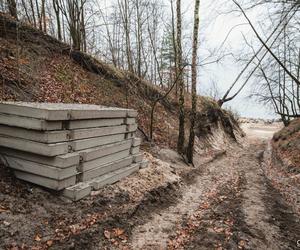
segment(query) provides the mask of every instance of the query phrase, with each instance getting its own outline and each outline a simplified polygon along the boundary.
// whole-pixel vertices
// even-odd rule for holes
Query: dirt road
[[[174,168],[181,158],[169,164],[156,158],[152,160],[151,166],[115,184],[107,187],[89,197],[75,204],[59,198],[56,193],[50,193],[38,187],[19,181],[5,168],[0,169],[0,226],[0,249],[61,249],[152,249],[286,249],[298,249],[297,242],[300,238],[300,220],[285,202],[282,196],[270,183],[264,174],[263,153],[272,135],[280,127],[261,124],[246,124],[245,129],[247,136],[240,145],[233,144],[225,153],[202,155],[194,169],[183,164]],[[178,167],[184,171],[179,176]]]
[[[300,238],[300,227],[299,218],[292,212],[279,193],[271,186],[266,178],[261,164],[262,156],[267,141],[278,127],[255,126],[252,130],[251,126],[246,130],[248,137],[242,147],[229,148],[226,154],[201,168],[196,172],[189,183],[182,186],[180,197],[162,208],[157,207],[131,218],[132,228],[128,246],[132,249],[273,249],[297,249],[297,242]]]

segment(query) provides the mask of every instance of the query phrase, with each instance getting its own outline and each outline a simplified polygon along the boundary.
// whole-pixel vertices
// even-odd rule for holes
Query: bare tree
[[[16,19],[18,19],[17,11],[17,7],[16,2],[15,0],[7,0],[7,3],[10,15]]]
[[[176,40],[176,46],[177,60],[176,75],[180,77],[178,77],[179,93],[179,129],[177,146],[177,150],[179,153],[183,153],[184,149],[185,135],[185,124],[184,95],[184,82],[182,74],[180,72],[180,68],[181,70],[183,64],[182,55],[182,23],[181,18],[182,20],[181,5],[181,0],[177,0],[176,5],[177,26],[176,33],[177,31]]]
[[[60,41],[62,40],[62,33],[61,22],[60,11],[59,0],[53,0],[53,7],[55,14],[56,20],[57,32],[57,36]]]
[[[195,134],[196,112],[197,112],[197,88],[196,90],[197,82],[197,60],[198,44],[199,22],[199,14],[200,0],[195,0],[194,21],[193,42],[192,63],[192,85],[191,89],[192,101],[192,106],[190,118],[190,129],[189,142],[187,152],[187,158],[189,163],[193,163],[194,148]]]

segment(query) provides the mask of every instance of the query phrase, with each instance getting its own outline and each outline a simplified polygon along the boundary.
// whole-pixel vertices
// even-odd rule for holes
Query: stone
[[[140,154],[133,155],[133,161],[134,163],[138,163],[142,161],[143,159],[143,154],[139,153]]]
[[[67,129],[71,129],[69,130],[76,129],[88,128],[103,127],[109,127],[116,126],[124,124],[124,119],[122,118],[117,118],[115,119],[100,119],[82,120],[75,120],[69,121],[67,125]]]
[[[44,187],[55,190],[61,190],[65,188],[70,186],[75,185],[76,181],[76,176],[73,176],[63,180],[58,180],[52,179],[45,177],[41,176],[16,170],[14,172],[17,178],[22,180],[30,182]]]
[[[111,135],[99,137],[92,138],[88,139],[78,140],[70,142],[70,146],[71,146],[73,151],[79,151],[90,148],[96,147],[113,143],[122,141],[123,140],[124,140],[125,135],[123,134],[118,134],[116,135]]]
[[[47,177],[52,179],[61,180],[74,176],[77,174],[77,166],[73,166],[66,168],[59,168],[43,164],[36,163],[21,159],[16,158],[9,156],[4,156],[4,162],[8,167],[22,171],[34,174],[41,176]]]
[[[101,166],[120,159],[128,157],[130,153],[130,149],[128,149],[126,150],[112,154],[86,162],[81,163],[79,167],[79,171],[82,172],[84,172]]]
[[[26,129],[39,130],[43,131],[48,130],[60,130],[64,127],[63,126],[61,121],[52,121],[50,122],[43,120],[32,118],[25,117],[13,115],[4,114],[0,113],[0,124],[10,126],[25,128]]]
[[[7,148],[1,147],[0,150],[0,155],[2,154],[15,157],[16,158],[27,160],[33,162],[39,163],[56,167],[61,168],[65,168],[76,165],[79,165],[80,160],[80,156],[77,152],[65,154],[53,157],[49,157],[22,151]]]
[[[131,156],[117,161],[109,162],[109,163],[93,169],[89,171],[83,172],[81,176],[82,176],[82,181],[88,181],[97,177],[117,170],[122,168],[130,166],[132,163],[132,158]]]
[[[73,186],[67,188],[63,190],[63,196],[72,200],[73,201],[77,201],[81,199],[90,195],[91,191],[91,187],[88,183],[80,182]]]
[[[64,142],[68,141],[69,136],[68,135],[68,131],[64,130],[58,131],[43,131],[31,130],[27,129],[8,126],[2,125],[0,125],[0,134],[3,135],[7,136],[11,136],[28,140],[44,143],[53,143]]]
[[[82,151],[78,151],[82,161],[90,161],[108,155],[128,149],[131,147],[131,140],[125,140],[120,142],[104,145],[104,146],[87,149]]]
[[[126,126],[124,125],[120,126],[108,127],[95,128],[81,129],[75,130],[71,130],[70,133],[70,139],[73,140],[77,140],[91,138],[109,135],[117,134],[121,134],[126,132]]]
[[[91,186],[93,190],[98,190],[103,187],[114,183],[130,175],[139,170],[139,164],[134,164],[130,166],[125,168],[120,169],[96,178],[90,181],[89,183]]]
[[[69,150],[68,143],[64,143],[46,144],[17,138],[5,136],[0,135],[0,146],[2,147],[6,147],[16,149],[22,151],[28,152],[45,156],[55,156],[65,154],[67,154]]]

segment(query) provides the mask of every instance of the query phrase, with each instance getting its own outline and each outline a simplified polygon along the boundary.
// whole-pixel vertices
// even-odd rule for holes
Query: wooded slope
[[[59,41],[31,27],[21,24],[17,25],[16,21],[1,13],[0,18],[0,79],[2,83],[0,87],[0,100],[20,100],[25,101],[90,103],[111,106],[135,108],[139,111],[138,121],[140,129],[146,138],[149,134],[151,108],[155,100],[163,96],[165,91],[154,85],[139,78],[132,74],[115,68],[82,52],[71,50],[70,46]],[[178,131],[178,104],[176,95],[173,90],[168,97],[160,100],[155,110],[154,121],[154,141],[161,146],[176,148],[176,143]],[[197,136],[205,136],[212,131],[211,126],[223,126],[229,136],[234,137],[233,131],[238,128],[231,114],[219,108],[212,99],[205,97],[198,97],[198,107]],[[189,111],[191,103],[190,97],[186,94],[186,110]]]

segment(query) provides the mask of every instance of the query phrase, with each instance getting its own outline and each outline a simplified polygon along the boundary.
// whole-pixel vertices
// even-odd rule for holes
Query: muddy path
[[[225,155],[195,171],[192,180],[181,187],[179,197],[160,208],[159,206],[153,206],[153,210],[146,209],[133,216],[127,222],[132,225],[129,231],[129,243],[125,246],[131,249],[297,249],[297,242],[300,238],[300,220],[288,207],[279,193],[270,185],[263,172],[261,159],[267,141],[252,137],[245,142],[243,147],[236,147],[229,149]]]

